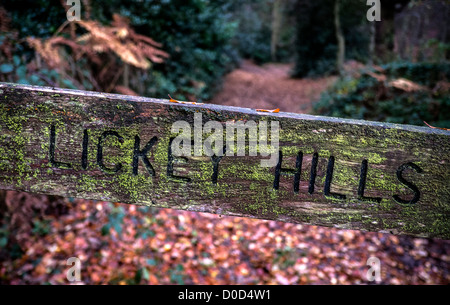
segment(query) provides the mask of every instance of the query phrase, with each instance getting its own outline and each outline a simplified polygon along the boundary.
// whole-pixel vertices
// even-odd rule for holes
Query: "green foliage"
[[[431,60],[439,62],[441,60],[450,59],[450,43],[445,43],[435,38],[432,38],[426,42],[425,47],[430,48],[433,50],[431,58]]]
[[[230,68],[235,55],[229,42],[234,35],[235,24],[228,20],[226,1],[191,0],[167,0],[142,2],[137,0],[130,1],[112,0],[106,6],[100,3],[92,2],[92,15],[97,19],[103,22],[107,22],[112,19],[112,14],[117,13],[128,18],[138,33],[151,37],[162,44],[162,49],[170,54],[170,58],[162,64],[154,65],[151,71],[143,79],[146,89],[144,94],[149,96],[166,99],[169,92],[174,98],[181,99],[193,98],[198,99],[208,99],[220,83],[221,76]]]
[[[383,66],[388,81],[382,83],[364,72],[360,78],[347,77],[338,80],[332,88],[323,94],[314,107],[314,113],[321,115],[398,123],[419,125],[424,126],[423,120],[436,127],[450,127],[450,98],[448,92],[436,90],[439,81],[450,79],[450,64],[410,63],[393,63]],[[403,91],[386,84],[400,76],[426,87],[422,90],[409,92]]]
[[[51,231],[50,221],[48,220],[40,220],[37,219],[33,220],[33,226],[32,233],[35,234],[42,236],[44,236],[50,233]]]
[[[50,37],[66,19],[66,11],[59,0],[2,0],[1,4],[6,10],[10,16],[11,20],[11,28],[18,30],[20,37],[34,36],[39,37]]]
[[[293,77],[317,76],[336,72],[336,62],[337,44],[334,21],[334,4],[335,0],[314,1],[310,0],[299,0],[296,9],[298,13],[297,17],[296,50],[296,65],[293,72]],[[363,22],[365,19],[367,8],[364,1],[342,0],[340,10],[340,18],[342,30],[344,34],[346,42],[346,57],[356,59],[363,61],[367,59],[368,53],[368,39],[367,22]]]
[[[0,72],[3,73],[8,73],[12,72],[14,68],[12,64],[1,64],[0,67]]]
[[[147,268],[143,267],[139,268],[141,269],[138,269],[135,275],[135,278],[130,282],[127,284],[140,284],[143,279],[147,281],[149,280],[150,274]]]
[[[408,79],[412,81],[428,87],[434,87],[438,81],[450,79],[450,63],[430,63],[424,62],[420,63],[402,62],[395,62],[393,63],[382,66],[386,71],[387,74],[394,78],[401,77]]]
[[[22,84],[44,86],[49,85],[74,89],[78,88],[69,80],[64,78],[54,69],[41,68],[39,69],[34,65],[30,68],[29,63],[31,56],[21,43],[14,31],[10,32],[0,32],[0,50],[2,47],[8,50],[13,55],[9,58],[0,53],[0,81],[12,82]],[[86,87],[88,90],[92,88]],[[22,29],[20,26],[18,30]]]
[[[177,264],[175,267],[175,269],[170,270],[170,279],[171,283],[180,285],[184,285],[184,268],[182,264]]]
[[[242,57],[251,59],[258,63],[262,63],[271,61],[271,52],[270,47],[271,43],[273,10],[274,0],[235,0],[228,1],[229,5],[227,8],[229,15],[237,29],[235,34],[232,40],[232,44]],[[294,8],[295,0],[284,0],[281,4],[280,12],[281,16],[280,35],[277,47],[277,59],[283,62],[287,62],[292,59],[293,49],[293,39],[295,35],[295,12]]]
[[[238,30],[233,40],[233,44],[242,56],[245,58],[251,59],[259,63],[267,62],[270,61],[270,42],[271,38],[270,19],[270,6],[261,6],[262,1],[236,1],[236,5],[233,13],[238,23]]]
[[[1,249],[5,248],[8,243],[9,233],[9,231],[7,225],[4,225],[0,227],[0,249]]]
[[[299,77],[318,75],[334,71],[334,67],[336,59],[336,38],[334,33],[333,12],[333,6],[334,0],[315,1],[305,0],[299,0],[297,10],[299,12],[297,21],[296,64],[294,72],[294,76]]]
[[[84,20],[89,10],[91,20],[98,20],[105,24],[110,24],[114,12],[130,19],[131,25],[138,33],[152,38],[156,41],[162,43],[162,49],[170,54],[170,58],[164,63],[155,65],[143,74],[134,69],[131,70],[131,89],[140,94],[160,98],[167,98],[167,94],[171,94],[176,99],[210,99],[212,94],[220,85],[221,78],[237,61],[238,56],[230,44],[230,40],[234,37],[236,22],[232,22],[229,12],[229,2],[222,0],[218,1],[200,0],[154,0],[148,1],[132,0],[128,1],[118,0],[112,0],[107,3],[95,1],[90,1],[89,9],[82,1],[81,16]],[[12,20],[11,27],[18,30],[20,37],[35,36],[41,38],[46,38],[53,35],[66,20],[66,11],[59,1],[6,0],[2,5],[6,8]],[[24,43],[24,48],[18,50],[21,56],[26,55],[25,62],[29,62],[33,53]],[[22,78],[22,83],[40,84],[35,76],[33,80]],[[92,90],[92,84],[82,82],[84,89]],[[72,86],[62,80],[56,84],[63,87]],[[2,66],[2,70],[9,71],[11,66]],[[78,67],[83,67],[83,63],[77,62]]]
[[[342,7],[340,11],[340,19],[343,32],[345,38],[346,56],[347,59],[352,59],[363,62],[367,61],[369,56],[369,52],[368,48],[370,40],[369,24],[366,18],[366,13],[369,6],[366,5],[366,1],[342,0]]]
[[[121,206],[117,206],[119,207],[112,207],[111,211],[108,216],[108,223],[103,226],[101,230],[102,235],[108,235],[110,232],[111,228],[112,228],[116,231],[119,236],[122,234],[122,229],[123,219],[125,216],[125,211],[123,207]],[[111,203],[110,206],[112,206]]]

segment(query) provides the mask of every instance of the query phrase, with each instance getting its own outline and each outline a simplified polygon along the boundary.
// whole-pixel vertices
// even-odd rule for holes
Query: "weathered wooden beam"
[[[0,83],[0,188],[5,189],[162,207],[335,227],[450,239],[450,132],[431,128],[286,113],[259,112],[251,109],[204,104],[185,104],[156,99],[71,90]],[[171,130],[177,120],[194,128],[206,128],[206,122],[218,122],[225,132],[227,122],[254,122],[258,128],[258,138],[265,123],[279,122],[279,148],[258,146],[256,154],[250,155],[253,144],[246,141],[244,155],[239,157],[233,153],[242,142],[238,135],[230,137],[237,144],[233,150],[225,145],[225,156],[207,156],[205,151],[200,150],[200,154],[178,157],[173,152],[171,141],[180,137]],[[212,128],[209,133],[191,134],[185,143],[205,140],[211,134]],[[270,167],[261,166],[261,160],[275,160]],[[275,139],[275,133],[268,127],[267,140]]]

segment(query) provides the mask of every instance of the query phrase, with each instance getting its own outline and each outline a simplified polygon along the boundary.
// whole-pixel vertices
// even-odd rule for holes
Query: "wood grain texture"
[[[204,104],[200,105],[174,103],[164,100],[52,88],[0,83],[0,188],[5,189],[170,208],[344,228],[450,239],[450,132],[431,128],[295,114],[259,112],[251,109]],[[201,114],[202,124],[217,120],[224,126],[228,121],[280,122],[280,146],[276,164],[271,167],[262,167],[260,150],[256,156],[202,156],[174,157],[170,150],[170,141],[178,135],[171,132],[173,123],[182,119],[194,127],[194,114]]]

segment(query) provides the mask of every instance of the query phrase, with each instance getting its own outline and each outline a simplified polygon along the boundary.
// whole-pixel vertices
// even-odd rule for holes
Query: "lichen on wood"
[[[295,114],[258,112],[252,109],[203,104],[179,104],[163,100],[80,91],[0,83],[0,188],[89,199],[94,199],[188,210],[362,230],[387,232],[450,239],[450,132],[431,128]],[[211,157],[206,155],[179,157],[171,155],[170,144],[175,135],[170,130],[175,121],[184,121],[193,126],[195,114],[202,114],[202,125],[212,120],[224,125],[231,121],[278,122],[280,126],[278,162],[272,167],[261,167],[262,149],[258,148],[258,155]],[[211,135],[203,133],[202,140]]]

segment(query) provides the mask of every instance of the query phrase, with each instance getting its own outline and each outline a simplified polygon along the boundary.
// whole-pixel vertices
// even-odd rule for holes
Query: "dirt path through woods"
[[[292,68],[290,64],[269,63],[262,66],[256,65],[250,61],[243,61],[241,67],[228,74],[225,78],[222,90],[211,100],[211,103],[224,105],[235,106],[250,108],[256,108],[271,109],[280,108],[280,111],[302,113],[309,113],[312,108],[312,102],[318,100],[322,92],[335,81],[336,77],[328,77],[313,79],[292,79],[289,75]]]

